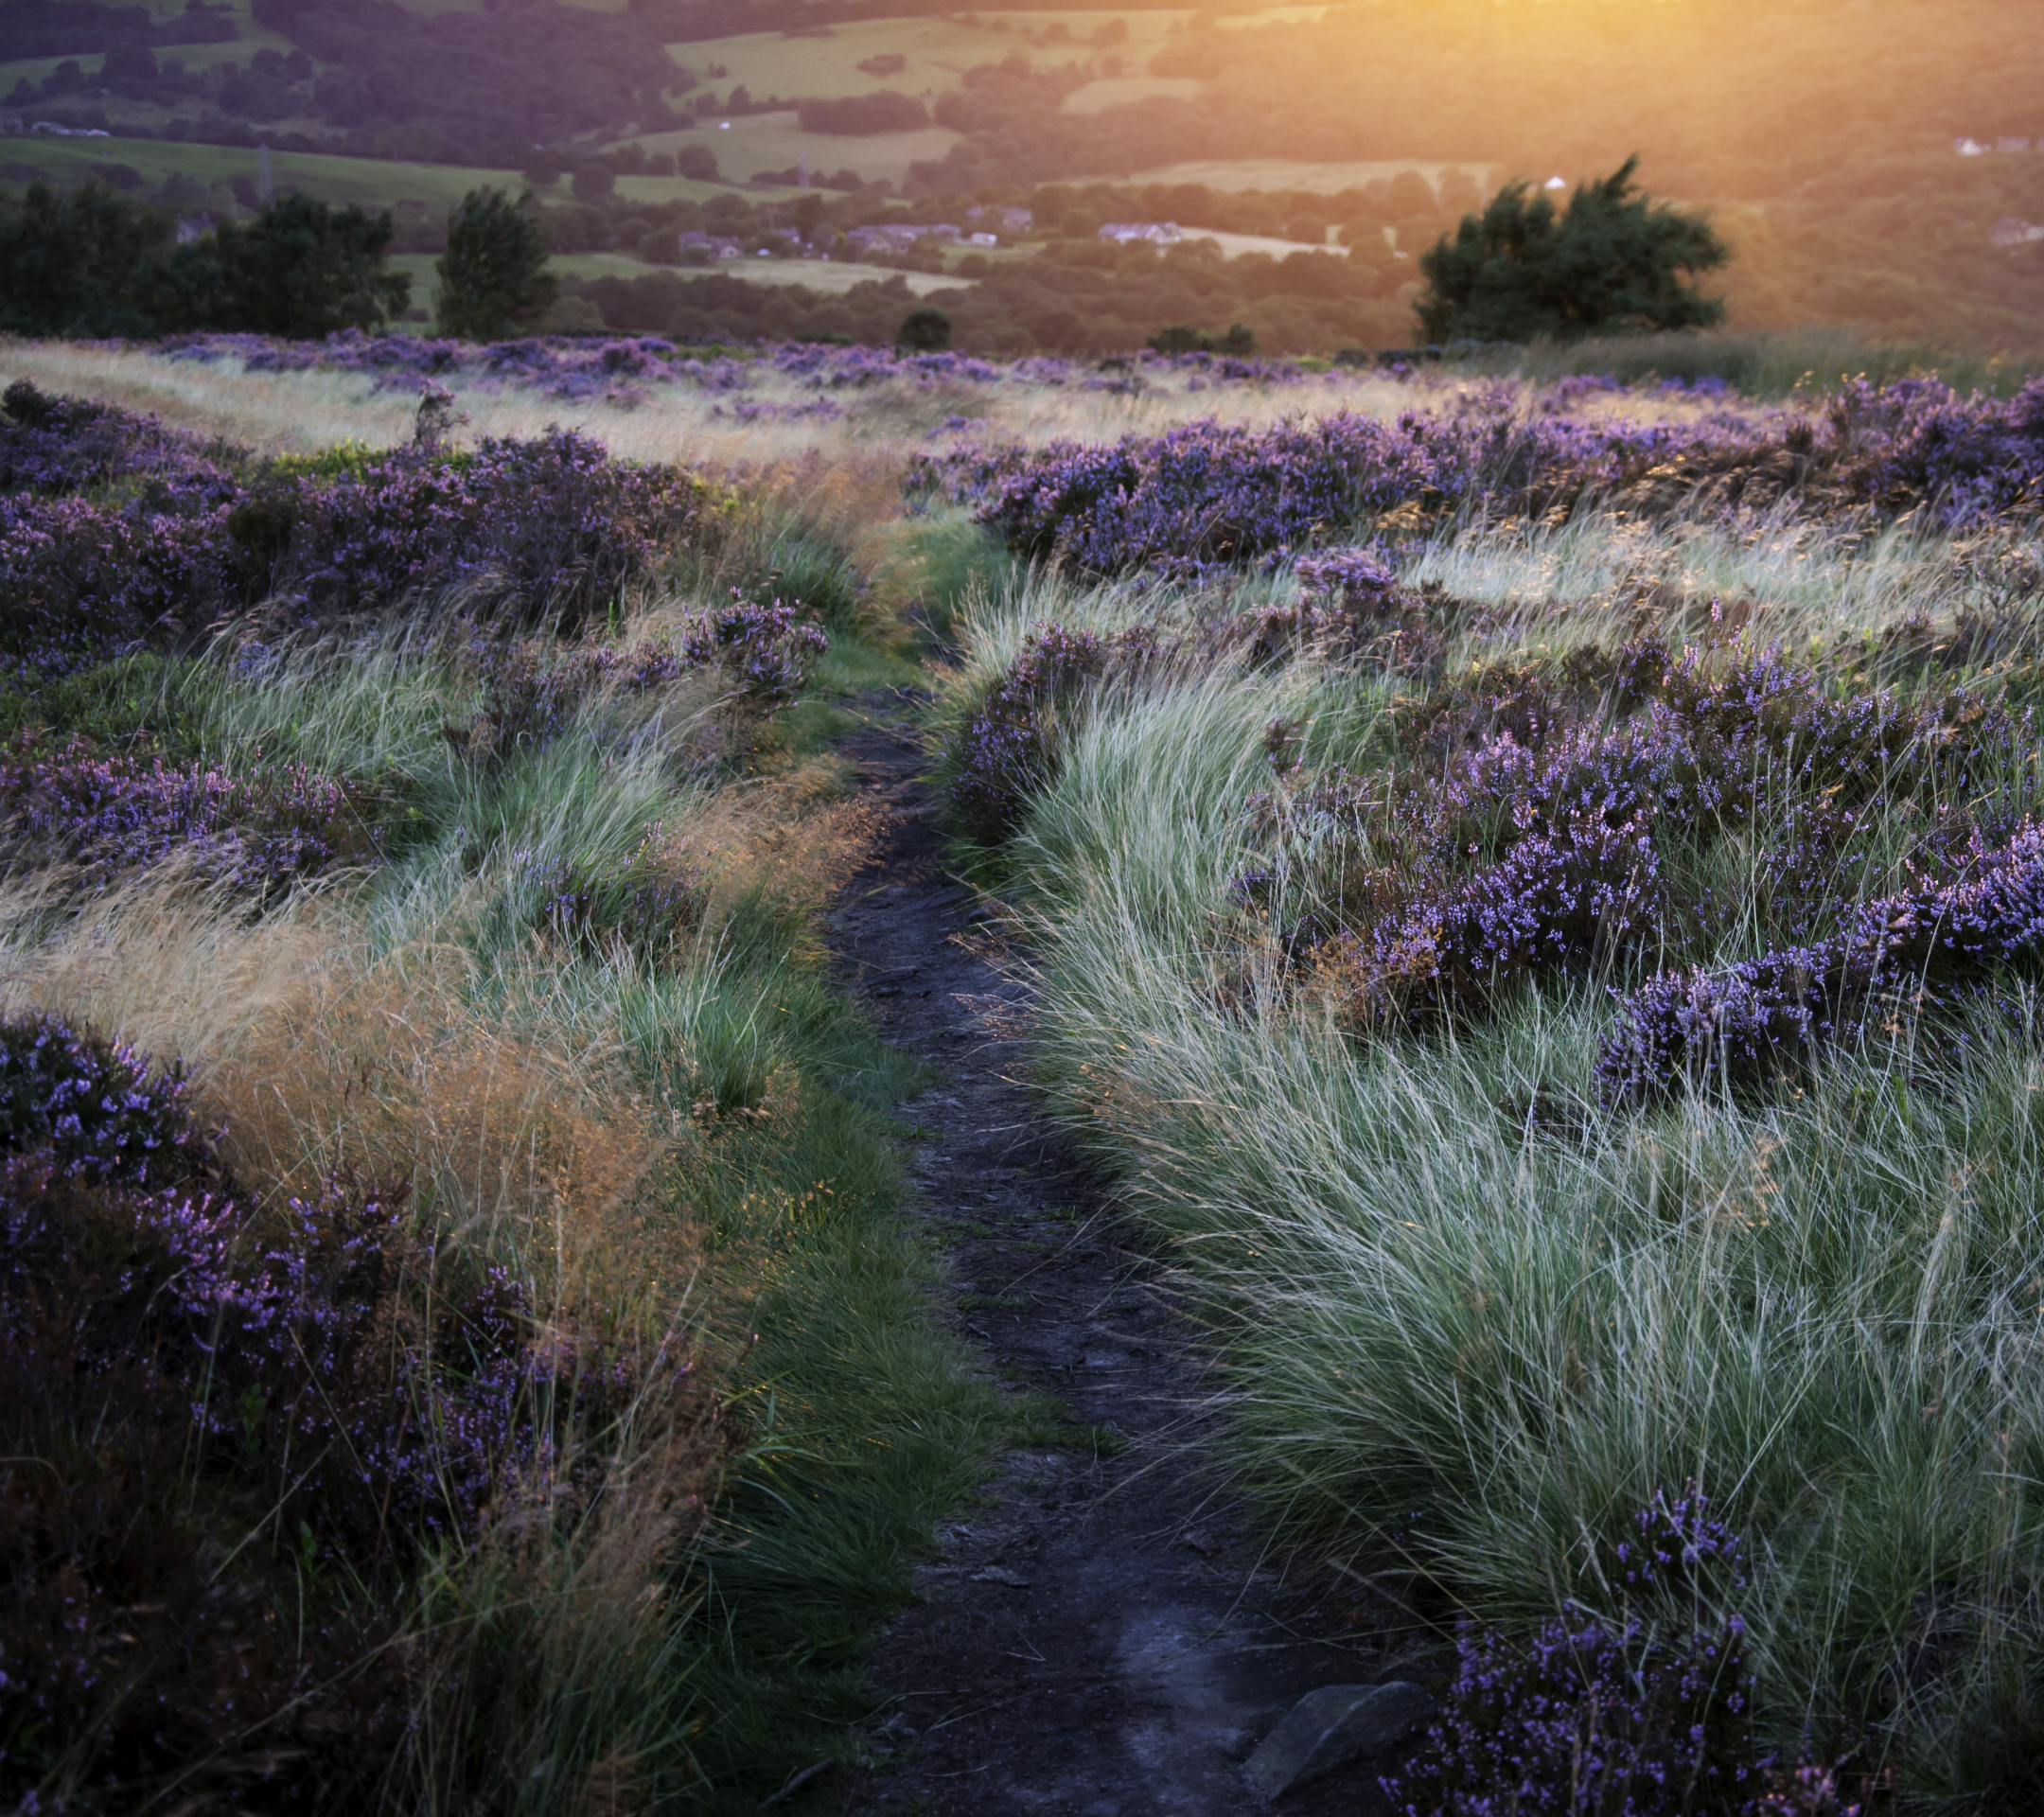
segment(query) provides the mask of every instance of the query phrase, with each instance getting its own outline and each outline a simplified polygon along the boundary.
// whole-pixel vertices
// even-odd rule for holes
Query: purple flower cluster
[[[191,1121],[183,1072],[176,1067],[153,1074],[146,1058],[127,1045],[79,1035],[54,1017],[41,1015],[0,1025],[0,1154],[46,1151],[55,1169],[65,1176],[144,1188],[167,1186],[207,1176],[211,1154]]]
[[[554,431],[531,441],[484,440],[472,453],[435,459],[402,449],[336,479],[299,474],[251,488],[226,522],[252,582],[253,599],[291,594],[320,618],[456,588],[470,594],[472,610],[547,619],[570,629],[614,599],[624,583],[688,536],[696,510],[696,488],[673,471],[614,463],[597,442],[572,432]]]
[[[150,643],[175,643],[203,626],[234,593],[234,565],[226,507],[217,504],[184,513],[95,504],[77,497],[48,498],[27,493],[0,497],[0,596],[9,608],[0,620],[0,675],[31,681],[73,673],[121,650]]]
[[[1968,527],[2044,511],[2044,379],[2032,379],[2007,400],[1960,397],[1951,387],[1934,379],[1907,379],[1880,387],[1861,379],[1842,388],[1826,406],[1833,448],[1852,474],[1854,491],[1894,515],[1929,502],[1940,521],[1954,527]]]
[[[1147,565],[1193,578],[1260,559],[1278,559],[1376,520],[1415,499],[1436,514],[1480,499],[1504,511],[1566,507],[1586,495],[1618,492],[1673,456],[1686,432],[1667,426],[1586,425],[1563,419],[1519,421],[1486,412],[1452,419],[1408,412],[1392,424],[1348,413],[1258,431],[1201,422],[1109,445],[1057,443],[1043,449],[965,447],[915,458],[909,485],[974,506],[978,520],[1019,555],[1067,559],[1087,573],[1114,573]]]
[[[301,1522],[364,1570],[407,1555],[437,1535],[473,1533],[495,1493],[549,1478],[567,1434],[615,1420],[647,1370],[677,1367],[675,1357],[592,1353],[565,1338],[538,1343],[528,1295],[500,1268],[458,1268],[414,1230],[405,1193],[335,1182],[315,1201],[292,1200],[280,1241],[224,1180],[150,1191],[69,1186],[47,1147],[13,1152],[0,1176],[0,1333],[36,1298],[78,1286],[79,1274],[117,1257],[77,1311],[71,1348],[87,1371],[119,1367],[132,1356],[183,1379],[192,1435],[219,1474],[272,1478],[291,1527]],[[197,1152],[198,1137],[174,1122],[165,1137],[181,1154]]]
[[[1813,1059],[1823,1046],[1860,1038],[1874,1023],[1954,1004],[2011,972],[2035,972],[2044,958],[2044,827],[2028,823],[2003,847],[1987,851],[1976,841],[1961,879],[1853,904],[1837,934],[1810,944],[1779,948],[1720,972],[1680,971],[1656,978],[1628,996],[1600,1055],[1596,1076],[1606,1102],[1644,1099],[1688,1084],[1750,1088]]]
[[[90,401],[47,397],[25,379],[9,385],[0,403],[0,494],[27,491],[58,496],[123,485],[144,490],[164,486],[187,496],[212,494],[215,503],[233,496],[234,481],[218,457],[195,437],[165,428],[155,419]]]
[[[1593,1616],[1547,1622],[1523,1649],[1493,1631],[1467,1627],[1458,1639],[1458,1675],[1419,1756],[1383,1787],[1405,1817],[1740,1817],[1763,1808],[1772,1760],[1751,1732],[1752,1676],[1744,1659],[1744,1628],[1736,1615],[1713,1631],[1666,1635],[1631,1617],[1612,1625]]]
[[[1415,503],[1430,521],[1479,504],[1495,513],[1549,513],[1601,497],[1652,509],[1706,491],[1729,503],[1795,494],[1820,508],[1874,508],[1892,515],[1927,504],[1937,520],[1956,526],[2044,508],[2044,379],[2006,400],[1958,395],[1929,380],[1847,388],[1818,421],[1779,412],[1718,412],[1694,424],[1589,423],[1546,410],[1524,418],[1504,394],[1471,393],[1446,415],[1407,413],[1392,424],[1347,413],[1258,431],[1202,422],[1107,445],[1059,443],[1044,448],[962,446],[916,457],[910,487],[967,504],[1011,549],[1029,556],[1064,558],[1086,573],[1114,573],[1147,566],[1193,577],[1250,562],[1277,560]]]
[[[1071,697],[1087,682],[1141,667],[1159,654],[1155,634],[1141,626],[1109,638],[1048,624],[1035,628],[1016,662],[992,687],[945,751],[947,810],[953,824],[966,838],[985,847],[996,847],[1017,830],[1031,796],[1042,788],[1054,772],[1063,737],[1063,716]]]
[[[24,679],[68,674],[127,648],[182,641],[220,617],[278,600],[312,622],[459,589],[474,612],[574,627],[695,532],[699,489],[676,470],[613,462],[594,441],[555,431],[532,441],[485,441],[473,452],[448,455],[421,446],[344,462],[283,463],[239,480],[204,462],[166,463],[123,502],[18,491],[0,498],[0,591],[11,608],[0,628],[0,666]],[[90,479],[100,457],[88,450],[72,462],[44,450],[36,470],[51,479]],[[44,436],[93,443],[100,417],[61,415],[71,407],[55,405]]]
[[[1406,1817],[1505,1817],[1552,1812],[1555,1817],[1753,1817],[1773,1808],[1774,1761],[1753,1731],[1753,1680],[1744,1659],[1744,1627],[1737,1614],[1721,1614],[1723,1599],[1744,1588],[1739,1542],[1692,1483],[1672,1502],[1661,1491],[1632,1518],[1630,1532],[1598,1562],[1620,1605],[1615,1618],[1586,1614],[1549,1620],[1522,1647],[1495,1630],[1467,1625],[1458,1637],[1458,1673],[1421,1751],[1384,1789]]]
[[[1980,875],[1965,891],[2007,890],[2018,871],[1983,857],[1983,829],[2016,830],[2025,810],[2000,780],[2017,775],[2035,736],[2032,717],[1950,693],[1906,703],[1879,690],[1840,699],[1773,651],[1680,658],[1642,644],[1597,661],[1577,658],[1555,682],[1514,671],[1494,695],[1451,683],[1414,709],[1404,734],[1421,756],[1443,724],[1481,726],[1472,745],[1451,736],[1438,767],[1365,782],[1336,769],[1280,787],[1250,803],[1282,855],[1308,866],[1322,910],[1281,934],[1292,951],[1312,954],[1361,1028],[1420,1026],[1477,1012],[1524,981],[1555,970],[1630,963],[1649,953],[1709,947],[1753,911],[1786,943],[1841,942],[1841,955],[1865,950],[1868,916],[1902,914],[1899,901],[1859,907],[1853,880],[1886,810],[1912,813],[1912,863],[1932,876]],[[1735,980],[1660,981],[1636,999],[1637,1058],[1629,1064],[1644,1078],[1696,1049],[1686,1033],[1702,1015],[1772,1041],[1823,1020],[1812,997],[1792,983],[1813,961],[1788,951]],[[1759,827],[1761,895],[1725,903],[1664,888],[1669,856]],[[1936,913],[1949,919],[1959,899],[1932,888]],[[1268,900],[1270,887],[1242,880],[1243,901]],[[2007,963],[2018,944],[1981,937]],[[1817,965],[1830,979],[1844,958]],[[1995,929],[2018,910],[2002,903]]]
[[[806,617],[801,600],[749,600],[735,587],[729,603],[689,617],[672,637],[643,641],[626,650],[602,644],[553,649],[535,640],[508,641],[479,634],[469,639],[467,664],[483,687],[482,706],[472,728],[453,739],[468,754],[497,764],[516,750],[543,747],[567,729],[589,697],[605,686],[643,694],[690,672],[715,668],[727,679],[735,697],[752,711],[770,714],[798,699],[818,657],[829,647],[828,633]]]
[[[77,865],[91,881],[116,872],[179,858],[203,874],[255,889],[270,889],[338,863],[371,863],[380,856],[379,837],[347,785],[291,764],[239,775],[200,763],[178,765],[124,755],[100,755],[76,741],[56,752],[0,764],[0,838],[40,862]]]

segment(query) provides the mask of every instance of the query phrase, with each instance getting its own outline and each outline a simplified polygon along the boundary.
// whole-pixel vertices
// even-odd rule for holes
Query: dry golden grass
[[[314,1197],[329,1174],[412,1184],[421,1212],[438,1232],[517,1263],[549,1308],[607,1307],[606,1323],[665,1312],[687,1298],[696,1271],[695,1239],[679,1217],[646,1215],[644,1188],[685,1133],[683,1124],[633,1088],[617,1048],[599,1032],[546,1043],[473,1007],[472,962],[455,944],[416,943],[376,956],[332,895],[306,894],[259,921],[222,893],[161,870],[138,877],[47,932],[48,887],[19,881],[0,906],[0,1011],[42,1010],[186,1063],[201,1117],[226,1131],[223,1152],[238,1178],[268,1201]]]
[[[714,468],[760,468],[820,454],[851,467],[848,489],[860,491],[860,456],[926,449],[928,433],[954,414],[969,415],[979,437],[1036,444],[1062,438],[1109,440],[1128,432],[1154,433],[1198,419],[1254,428],[1346,410],[1388,419],[1406,410],[1453,411],[1469,386],[1451,379],[1409,385],[1367,372],[1336,371],[1294,386],[1236,384],[1193,391],[1188,375],[1154,375],[1139,391],[1123,394],[1020,382],[983,384],[898,379],[860,389],[837,421],[734,421],[723,397],[682,384],[658,384],[638,407],[569,403],[517,390],[488,389],[456,379],[452,384],[471,435],[531,436],[555,424],[586,432],[619,456]],[[411,439],[415,399],[404,391],[377,391],[369,375],[344,371],[246,372],[236,359],[200,364],[136,347],[0,340],[0,383],[26,377],[46,391],[107,401],[267,453],[313,450],[351,439],[382,448]],[[1683,422],[1704,413],[1709,401],[1623,395],[1577,404],[1575,415]],[[765,367],[749,398],[778,404],[810,403],[818,395]]]

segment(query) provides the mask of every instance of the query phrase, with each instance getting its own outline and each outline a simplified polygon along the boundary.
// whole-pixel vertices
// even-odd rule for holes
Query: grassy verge
[[[828,981],[817,914],[871,837],[831,750],[855,697],[917,676],[812,472],[729,492],[691,555],[580,642],[476,640],[426,615],[295,643],[227,639],[197,656],[133,656],[3,697],[15,860],[0,903],[0,999],[10,1067],[9,1253],[37,1239],[21,1208],[58,1205],[94,1238],[9,1309],[9,1579],[0,1645],[27,1689],[4,1719],[6,1791],[85,1811],[230,1795],[239,1808],[749,1811],[801,1767],[848,1753],[845,1725],[872,1705],[858,1664],[875,1623],[901,1603],[935,1525],[1004,1447],[1043,1434],[1045,1410],[1002,1396],[928,1320],[934,1253],[903,1219],[896,1104],[929,1083]],[[87,1063],[185,1078],[184,1106],[158,1106],[190,1169],[167,1188],[23,1136],[41,1013],[80,1032]],[[736,588],[814,603],[834,635],[792,705],[762,716],[735,672],[648,661]],[[231,1209],[208,1329],[154,1310],[125,1325],[98,1256],[177,1257],[196,1190]],[[209,1382],[189,1443],[134,1385],[136,1369]],[[79,1364],[21,1343],[30,1314],[69,1323]],[[346,1519],[321,1473],[344,1457],[376,1493]],[[66,1485],[53,1501],[21,1488],[37,1464]],[[23,1371],[52,1365],[62,1385],[37,1401]],[[76,1630],[51,1626],[49,1596],[71,1596]]]

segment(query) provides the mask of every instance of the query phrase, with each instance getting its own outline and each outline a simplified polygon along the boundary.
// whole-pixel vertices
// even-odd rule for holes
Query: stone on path
[[[1399,1740],[1433,1709],[1433,1699],[1416,1684],[1395,1682],[1376,1686],[1336,1685],[1318,1688],[1303,1696],[1251,1755],[1243,1771],[1252,1785],[1266,1796],[1274,1798]]]

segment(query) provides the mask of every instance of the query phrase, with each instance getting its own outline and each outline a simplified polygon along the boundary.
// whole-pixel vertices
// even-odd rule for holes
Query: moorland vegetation
[[[9,898],[0,975],[8,1349],[6,1661],[34,1693],[8,1736],[8,1789],[113,1809],[137,1785],[288,1808],[584,1809],[595,1798],[750,1808],[867,1707],[855,1660],[942,1508],[1045,1410],[1003,1401],[931,1332],[884,1112],[921,1083],[819,975],[811,915],[862,847],[827,754],[835,695],[923,678],[955,861],[1005,907],[1046,1099],[1156,1234],[1225,1367],[1232,1454],[1278,1545],[1396,1612],[1443,1702],[1394,1791],[1401,1808],[1741,1812],[2020,1809],[2037,1794],[2040,1564],[2036,980],[2044,960],[2035,621],[2044,595],[2044,390],[1966,396],[1922,376],[1772,408],[1712,388],[1350,373],[1195,353],[1095,366],[798,346],[716,361],[636,343],[460,346],[366,337],[321,345],[228,338],[77,369],[291,387],[366,372],[416,420],[401,445],[266,458],[18,381],[5,403]],[[591,402],[610,435],[683,398],[749,467],[636,466],[575,432],[465,438],[456,409]],[[907,608],[951,652],[937,673],[902,662]]]

